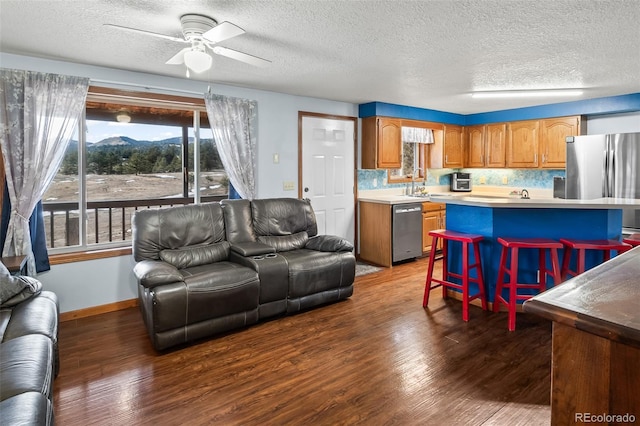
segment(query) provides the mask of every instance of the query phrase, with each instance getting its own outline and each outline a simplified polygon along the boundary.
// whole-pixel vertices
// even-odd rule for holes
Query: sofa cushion
[[[181,269],[227,260],[229,255],[230,245],[227,241],[217,243],[204,246],[188,247],[184,247],[176,249],[165,249],[160,252],[160,258],[164,261],[174,266],[178,269]]]
[[[53,376],[53,367],[54,357],[52,340],[45,336],[38,334],[33,334],[15,338],[0,344],[0,376],[2,380],[2,386],[0,386],[0,402],[16,395],[26,392],[38,392],[48,397],[51,395],[51,387]]]
[[[220,242],[225,240],[225,234],[223,214],[219,203],[204,203],[206,204],[179,206],[170,208],[142,210],[136,212],[132,218],[133,238],[132,244],[134,259],[138,261],[145,260],[160,260],[160,252],[167,249],[172,250],[184,247],[204,246]]]
[[[1,401],[0,402],[0,424],[5,425],[27,425],[32,426],[49,425],[53,425],[53,410],[50,402],[45,396],[38,392],[26,392]]]
[[[181,271],[183,275],[183,282],[156,287],[154,291],[154,302],[153,306],[155,318],[154,332],[159,332],[210,319],[257,309],[259,298],[259,286],[258,273],[251,269],[231,262],[223,261],[215,263],[188,268]]]
[[[4,264],[0,262],[0,307],[4,308],[14,306],[40,293],[42,289],[42,285],[39,280],[28,276],[15,276],[10,273]]]
[[[257,236],[276,236],[289,235],[305,231],[309,237],[317,235],[317,229],[316,218],[312,208],[308,201],[292,198],[275,198],[271,199],[255,199],[251,201],[253,224],[254,231]]]
[[[276,252],[287,251],[304,248],[309,238],[306,232],[303,231],[292,235],[274,236],[262,236],[258,237],[258,241],[274,248]]]
[[[41,334],[51,339],[55,343],[57,342],[59,310],[58,305],[58,300],[56,294],[50,291],[43,291],[39,295],[21,303],[11,309],[4,309],[0,310],[0,341],[6,342],[6,341],[30,334]]]
[[[232,200],[223,200],[220,202],[224,215],[225,227],[227,240],[234,244],[249,242],[256,242],[256,237],[253,229],[251,201],[242,199],[234,199]]]
[[[337,253],[324,252],[305,249],[299,249],[278,254],[285,258],[289,267],[289,298],[296,298],[349,285],[353,282],[355,272],[355,259],[352,253],[341,252]]]
[[[318,235],[309,239],[305,247],[309,249],[314,250],[330,252],[349,251],[353,251],[354,247],[349,241],[341,237],[332,235]]]

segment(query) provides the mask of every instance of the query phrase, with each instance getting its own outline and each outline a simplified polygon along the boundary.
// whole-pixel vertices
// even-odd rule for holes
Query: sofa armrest
[[[162,261],[144,260],[135,264],[133,271],[139,283],[145,287],[150,288],[159,285],[183,281],[183,276],[176,267],[168,263]]]
[[[306,244],[305,248],[313,250],[328,252],[337,252],[344,251],[348,252],[353,251],[354,248],[352,243],[345,239],[344,238],[332,235],[318,235],[309,239]]]
[[[263,243],[257,242],[245,242],[241,243],[233,243],[230,250],[245,257],[250,256],[262,255],[276,252],[275,251],[275,248],[269,245]]]

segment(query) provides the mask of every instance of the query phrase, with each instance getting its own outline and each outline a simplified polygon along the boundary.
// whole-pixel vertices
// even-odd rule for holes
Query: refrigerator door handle
[[[614,159],[614,152],[610,135],[606,135],[605,145],[604,162],[604,166],[603,173],[604,171],[603,188],[603,197],[612,197],[614,189],[614,176],[613,178],[614,169],[613,165]]]
[[[615,188],[616,182],[616,169],[615,164],[616,158],[615,154],[612,149],[610,152],[610,161],[608,173],[609,186],[609,190],[608,197],[616,197],[617,195],[615,192],[616,186]]]
[[[608,197],[610,185],[609,178],[609,157],[610,153],[608,149],[608,145],[605,145],[605,150],[603,158],[602,173],[603,173],[602,186],[602,197]]]

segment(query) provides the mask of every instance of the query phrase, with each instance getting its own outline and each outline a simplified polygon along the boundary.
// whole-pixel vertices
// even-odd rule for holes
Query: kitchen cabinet
[[[506,167],[511,168],[537,168],[539,164],[539,120],[530,120],[524,121],[511,122],[507,124],[506,153]]]
[[[460,168],[464,167],[465,156],[464,137],[464,128],[461,126],[448,124],[444,126],[441,139],[439,133],[434,131],[434,137],[435,143],[429,147],[430,151],[429,164],[429,168]]]
[[[362,157],[361,161],[363,169],[393,169],[400,168],[402,163],[401,155],[402,149],[401,135],[402,119],[382,117],[368,117],[362,119]]]
[[[392,263],[392,217],[391,219],[392,208],[391,204],[359,201],[359,257],[364,261],[387,267],[391,267]]]
[[[580,116],[575,116],[571,117],[563,117],[540,120],[540,153],[541,161],[540,168],[561,169],[566,168],[566,137],[571,136],[577,136],[583,133],[582,125]]]
[[[494,124],[470,126],[465,129],[465,134],[467,154],[466,167],[472,168],[476,167],[501,168],[505,167],[506,131],[506,123],[498,123]]]
[[[423,253],[429,253],[431,250],[431,237],[429,237],[429,232],[438,229],[445,229],[445,205],[440,203],[423,202],[422,205],[422,214],[423,218],[422,225],[422,237]],[[440,239],[438,243],[438,250],[442,249],[442,240]]]

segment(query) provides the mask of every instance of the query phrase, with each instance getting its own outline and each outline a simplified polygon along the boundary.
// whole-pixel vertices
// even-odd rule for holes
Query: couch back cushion
[[[277,252],[281,252],[304,248],[309,240],[307,233],[304,231],[295,234],[280,236],[259,236],[258,241],[274,248]]]
[[[242,199],[228,199],[220,201],[224,214],[226,237],[227,241],[234,243],[256,242],[256,236],[253,227],[252,218],[251,201]]]
[[[200,246],[192,246],[175,249],[165,249],[160,252],[160,258],[164,261],[171,264],[177,268],[180,269],[226,260],[229,256],[230,244],[226,241],[222,241],[217,243]]]
[[[220,203],[208,203],[197,205],[190,205],[158,209],[141,210],[136,212],[132,219],[133,243],[132,241],[134,259],[138,261],[145,260],[161,260],[161,251],[170,250],[164,256],[180,263],[179,258],[183,258],[190,253],[199,258],[218,258],[225,249],[215,248],[207,249],[202,247],[212,245],[225,241],[225,232],[223,215]],[[186,251],[180,254],[172,253],[173,250],[194,248],[193,252]]]
[[[308,238],[317,235],[317,227],[316,218],[312,208],[308,201],[291,198],[273,198],[271,199],[255,199],[251,201],[251,205],[253,222],[253,228],[254,232],[257,237],[266,236],[287,236],[299,233],[305,231]]]

